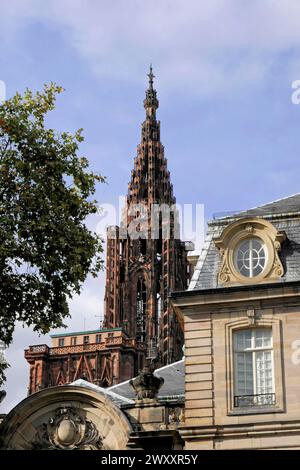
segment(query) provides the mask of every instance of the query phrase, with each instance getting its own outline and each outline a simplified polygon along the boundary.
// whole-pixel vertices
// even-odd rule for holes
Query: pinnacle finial
[[[155,78],[155,74],[154,76],[152,69],[152,64],[150,64],[150,69],[148,74],[147,75],[149,79],[149,89],[152,90],[153,90],[153,79]]]
[[[153,73],[152,66],[150,63],[150,67],[149,72],[147,75],[149,79],[149,85],[146,91],[146,97],[144,100],[144,106],[146,110],[146,113],[147,117],[150,117],[155,119],[155,113],[159,105],[159,103],[156,95],[157,95],[156,91],[153,87],[153,80],[155,77]]]

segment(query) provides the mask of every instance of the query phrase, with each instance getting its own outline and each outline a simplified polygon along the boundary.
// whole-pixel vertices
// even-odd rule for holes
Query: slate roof
[[[184,397],[184,359],[156,370],[153,374],[164,378],[164,383],[159,392],[158,397],[159,401],[169,400],[169,402],[174,401],[183,401]],[[108,388],[103,388],[82,379],[79,379],[69,385],[75,385],[90,389],[111,399],[114,404],[119,407],[126,405],[134,405],[135,394],[128,380]]]
[[[288,197],[251,209],[215,219],[209,222],[207,234],[203,248],[198,260],[191,282],[189,286],[189,290],[213,289],[224,286],[218,285],[217,279],[221,260],[219,252],[214,243],[214,239],[220,236],[225,227],[236,220],[246,217],[254,217],[263,218],[269,220],[277,229],[286,233],[287,239],[283,244],[280,256],[285,272],[283,277],[278,282],[300,281],[300,193],[295,195]]]
[[[300,216],[300,193],[294,195],[277,200],[270,203],[266,204],[250,209],[236,213],[235,213],[228,217],[222,217],[221,219],[233,218],[237,218],[257,216],[261,217],[268,216],[277,216],[283,214],[293,214],[298,213]]]
[[[74,385],[89,389],[106,396],[111,399],[111,400],[115,405],[119,407],[122,405],[134,404],[134,401],[130,399],[116,393],[112,391],[111,392],[109,388],[103,388],[82,379],[78,379],[69,385]]]
[[[168,398],[169,402],[173,399],[177,400],[184,397],[184,377],[185,373],[184,368],[184,361],[183,359],[179,361],[168,365],[158,369],[153,373],[160,377],[164,377],[164,383],[160,390],[158,395],[158,399],[162,401]],[[129,380],[108,388],[108,390],[124,397],[131,400],[135,398],[135,393],[130,385]]]

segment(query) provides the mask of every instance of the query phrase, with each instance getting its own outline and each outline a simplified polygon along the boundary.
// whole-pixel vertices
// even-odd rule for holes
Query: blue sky
[[[255,0],[248,2],[237,0],[123,0],[108,1],[50,0],[46,2],[31,0],[1,0],[0,52],[0,80],[5,81],[8,97],[26,88],[39,89],[46,82],[55,81],[67,90],[58,99],[56,109],[49,118],[49,124],[59,130],[73,131],[83,126],[85,139],[81,152],[88,157],[92,168],[108,177],[108,185],[99,185],[97,196],[100,203],[115,203],[120,195],[125,194],[140,134],[140,124],[144,118],[143,100],[149,63],[153,63],[156,87],[160,104],[158,115],[161,122],[161,134],[178,203],[204,203],[206,219],[222,211],[241,210],[299,192],[299,151],[300,107],[291,103],[292,82],[300,78],[300,3],[296,0]],[[6,411],[27,395],[28,366],[23,358],[23,350],[29,344],[50,342],[48,338],[40,337],[18,326],[14,343],[7,354],[12,366],[9,370],[7,386],[8,396],[0,408]],[[103,287],[104,277],[102,273],[97,280],[88,279],[81,295],[71,302],[72,319],[68,322],[71,329],[82,329],[85,321],[86,328],[96,328],[103,308]]]

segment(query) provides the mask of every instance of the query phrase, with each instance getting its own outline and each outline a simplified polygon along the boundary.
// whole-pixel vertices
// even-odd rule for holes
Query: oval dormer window
[[[258,238],[250,238],[242,241],[236,248],[235,252],[234,261],[235,267],[239,273],[243,276],[250,278],[256,277],[262,273],[265,268],[267,260],[267,252],[266,247],[262,240]]]

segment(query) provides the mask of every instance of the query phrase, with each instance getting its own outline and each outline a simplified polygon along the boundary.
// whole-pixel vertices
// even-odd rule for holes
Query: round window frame
[[[239,274],[239,275],[248,279],[255,279],[262,275],[267,265],[268,259],[268,252],[265,241],[260,237],[254,236],[249,236],[239,242],[236,246],[233,255],[233,260],[235,268],[235,269]],[[262,268],[258,275],[249,276],[245,276],[238,267],[238,259],[237,261],[239,251],[241,246],[246,242],[250,242],[251,240],[253,241],[257,240],[261,245],[261,249],[262,247],[264,251],[264,263]],[[253,271],[253,266],[252,269]]]
[[[229,248],[228,259],[229,268],[238,282],[247,283],[251,284],[262,280],[268,276],[272,270],[274,264],[275,258],[274,247],[272,241],[266,234],[264,231],[253,227],[250,233],[244,230],[239,232],[235,234],[231,240]],[[246,240],[256,238],[260,240],[264,246],[265,250],[266,258],[266,262],[264,268],[260,274],[256,276],[251,277],[247,277],[241,274],[237,268],[235,262],[236,251],[239,245]]]

